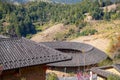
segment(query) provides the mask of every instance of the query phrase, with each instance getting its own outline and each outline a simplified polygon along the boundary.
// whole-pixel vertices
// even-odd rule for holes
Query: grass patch
[[[100,66],[106,66],[114,64],[113,63],[113,61],[109,58],[108,58],[104,60],[97,65]]]
[[[116,75],[111,75],[106,79],[109,80],[120,80],[120,77]]]
[[[50,73],[48,74],[47,75],[46,80],[58,80],[58,78],[56,74],[54,73]]]
[[[50,23],[46,23],[42,25],[40,25],[36,23],[34,23],[36,31],[39,32],[43,31],[49,28],[55,24],[51,22]]]

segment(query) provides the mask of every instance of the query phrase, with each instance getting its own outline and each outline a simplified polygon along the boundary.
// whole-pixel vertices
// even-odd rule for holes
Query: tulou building
[[[45,80],[47,66],[45,65],[49,63],[64,61],[73,59],[72,58],[72,57],[68,55],[50,48],[45,46],[45,45],[34,42],[25,38],[7,38],[3,36],[0,36],[0,74],[0,80]]]
[[[43,44],[52,48],[59,51],[64,53],[65,54],[72,56],[72,60],[68,61],[61,62],[49,64],[48,65],[51,70],[52,70],[68,73],[73,73],[77,74],[79,72],[84,72],[92,68],[92,67],[96,67],[98,63],[106,59],[107,57],[107,55],[103,52],[96,48],[90,45],[82,43],[72,42],[42,42],[39,44]]]

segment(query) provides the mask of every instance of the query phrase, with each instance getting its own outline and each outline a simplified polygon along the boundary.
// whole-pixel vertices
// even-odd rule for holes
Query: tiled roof
[[[0,64],[4,65],[3,66],[4,71],[5,70],[18,68],[23,67],[35,65],[50,63],[55,62],[67,60],[70,60],[71,58],[71,56],[64,54],[63,54],[60,52],[45,46],[46,45],[35,43],[37,42],[34,42],[25,38],[3,38],[1,39],[0,40]]]
[[[68,50],[70,49],[80,51],[76,53],[69,52],[67,53],[63,53],[66,54],[70,55],[74,58],[70,61],[61,62],[57,63],[49,64],[49,66],[66,67],[64,66],[69,67],[71,67],[82,66],[94,64],[98,63],[107,58],[107,55],[103,52],[96,48],[90,45],[82,43],[72,42],[42,42],[39,44],[43,44],[50,47],[54,49],[64,49],[64,50],[68,49]]]
[[[120,64],[114,64],[113,66],[119,73],[120,71]]]
[[[0,35],[0,38],[8,38],[6,36]]]
[[[101,69],[97,68],[93,68],[90,70],[98,75],[103,77],[106,78],[112,75],[115,75],[111,73]]]
[[[95,67],[91,68],[91,71],[97,74],[98,75],[103,77],[106,78],[112,75],[115,76],[120,76],[111,72],[105,71],[105,69],[114,68],[119,72],[120,72],[120,64],[113,64],[115,65],[107,66],[99,67]]]

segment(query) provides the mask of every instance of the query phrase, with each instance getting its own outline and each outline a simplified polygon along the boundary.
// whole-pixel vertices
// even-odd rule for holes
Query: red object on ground
[[[0,76],[3,70],[3,66],[1,64],[0,67]]]
[[[78,80],[85,80],[81,77],[84,75],[80,72],[78,73],[77,74]]]
[[[77,76],[78,80],[89,80],[90,76],[89,74],[83,74],[82,72],[78,72],[80,73],[77,73]]]

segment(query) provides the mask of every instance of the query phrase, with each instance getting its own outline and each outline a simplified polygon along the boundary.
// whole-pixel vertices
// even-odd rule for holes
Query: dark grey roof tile
[[[111,73],[101,69],[97,68],[93,68],[90,70],[98,75],[103,77],[106,78],[112,75],[115,75]]]
[[[119,73],[120,71],[120,64],[114,64],[113,66]]]
[[[60,61],[69,60],[72,58],[72,57],[66,54],[63,54],[63,53],[50,48],[45,46],[46,45],[36,43],[36,42],[29,40],[25,38],[7,38],[5,39],[1,38],[0,41],[0,62],[3,66],[4,70],[12,69],[17,68],[28,66],[43,64],[51,63]]]
[[[71,55],[73,57],[71,61],[66,61],[57,63],[49,64],[49,66],[55,66],[62,67],[66,66],[68,67],[72,66],[70,67],[80,66],[89,65],[98,63],[107,58],[107,55],[103,52],[96,48],[90,45],[82,43],[74,42],[42,42],[39,44],[43,44],[50,47],[54,49],[62,49],[67,50],[65,49],[71,50],[69,49],[74,50],[76,50],[80,52],[72,53],[73,52],[63,53],[66,54]]]
[[[115,76],[119,76],[120,78],[120,75],[110,72],[106,71],[106,69],[113,68],[114,68],[118,71],[120,72],[120,64],[113,64],[115,65],[105,66],[99,67],[95,67],[91,68],[91,71],[97,74],[98,75],[102,76],[102,77],[106,78],[112,75]]]

